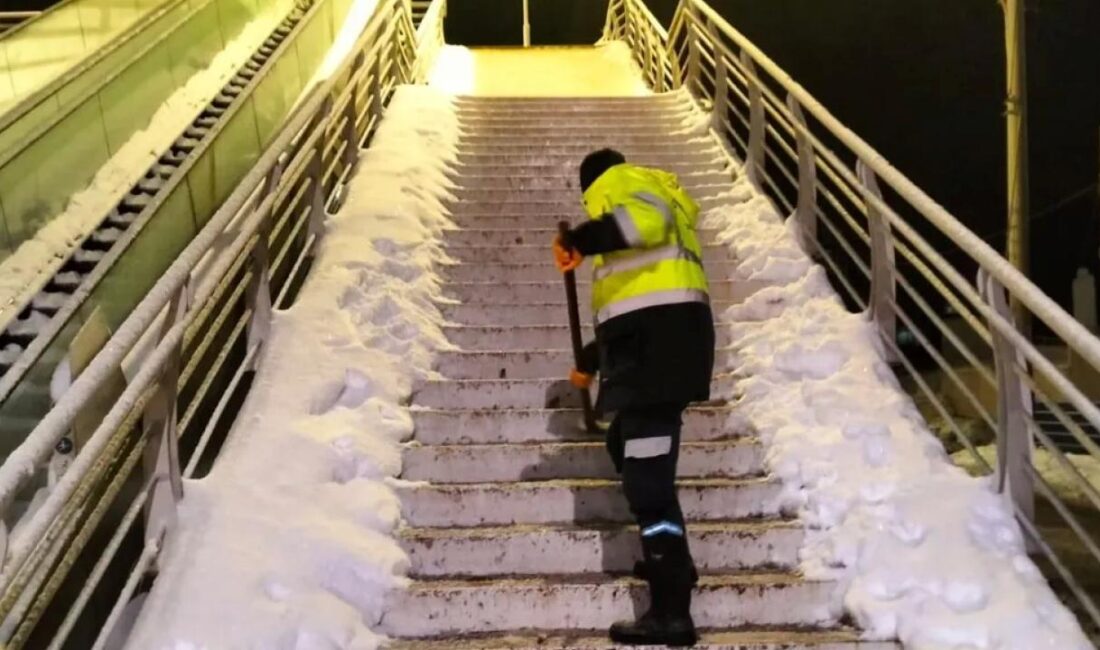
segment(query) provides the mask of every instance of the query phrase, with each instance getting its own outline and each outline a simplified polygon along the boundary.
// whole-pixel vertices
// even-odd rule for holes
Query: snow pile
[[[368,649],[381,642],[371,630],[380,618],[385,591],[403,583],[407,560],[394,538],[401,505],[385,479],[400,472],[401,444],[414,430],[406,405],[415,383],[430,376],[434,350],[448,345],[440,329],[442,318],[432,300],[441,296],[433,264],[444,259],[438,236],[448,222],[441,201],[449,187],[444,166],[452,159],[458,127],[449,99],[423,86],[400,88],[350,188],[347,204],[329,222],[315,265],[294,307],[276,314],[254,386],[211,475],[186,484],[179,522],[164,556],[164,566],[127,647],[139,650],[190,648]]]
[[[844,605],[870,638],[899,639],[910,649],[949,648],[1019,650],[1091,648],[1074,617],[1060,603],[1025,553],[1021,530],[988,480],[973,478],[952,463],[884,361],[876,331],[865,315],[849,313],[829,286],[824,273],[798,248],[796,236],[767,201],[742,180],[734,192],[744,203],[714,210],[706,218],[708,227],[719,228],[739,263],[734,279],[767,281],[770,286],[724,313],[735,351],[717,372],[736,370],[744,379],[737,384],[738,408],[768,445],[768,466],[783,481],[785,508],[798,513],[809,529],[801,560],[808,576],[839,578],[846,591]]]
[[[136,132],[98,171],[88,187],[72,196],[63,212],[53,217],[29,239],[21,243],[12,255],[0,261],[0,329],[13,319],[25,303],[33,297],[64,262],[70,254],[106,216],[232,77],[285,15],[287,2],[278,2],[249,22],[227,46],[215,56],[208,67],[195,73],[189,80],[170,95],[153,116],[146,128]]]

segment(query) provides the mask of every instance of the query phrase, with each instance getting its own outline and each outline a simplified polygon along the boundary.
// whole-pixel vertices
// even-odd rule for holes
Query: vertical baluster
[[[684,23],[684,37],[687,41],[688,55],[687,73],[683,83],[692,93],[700,77],[701,56],[700,52],[701,44],[694,27],[694,16],[693,9],[689,9],[685,14]]]
[[[740,57],[741,62],[745,70],[748,83],[748,91],[750,103],[750,130],[746,163],[748,176],[757,188],[762,188],[765,158],[766,117],[763,95],[755,65],[750,55],[742,50]]]
[[[177,505],[183,494],[183,487],[179,461],[178,438],[178,415],[177,410],[179,375],[182,367],[182,341],[175,348],[166,362],[159,380],[145,408],[142,419],[142,433],[146,440],[144,456],[144,467],[146,475],[152,481],[150,495],[146,507],[146,540],[159,540],[176,519]],[[168,305],[167,316],[161,332],[162,337],[175,325],[184,319],[190,304],[190,282],[185,282],[177,291]]]
[[[871,285],[868,303],[870,316],[877,325],[883,340],[896,341],[896,323],[897,319],[894,307],[896,303],[896,282],[895,249],[890,226],[872,199],[882,200],[882,195],[875,174],[862,160],[857,165],[857,173],[862,186],[861,190],[866,206],[871,252]]]
[[[1019,375],[1026,367],[1026,362],[1010,340],[990,322],[998,394],[997,423],[997,459],[996,476],[998,489],[1012,508],[1023,517],[1034,521],[1034,483],[1029,467],[1033,461],[1034,441],[1030,432],[1032,394],[1027,385]],[[979,289],[984,299],[994,313],[1015,326],[1013,314],[1003,286],[983,270],[978,275]]]
[[[360,72],[366,55],[360,51],[350,69],[348,83],[349,99],[344,112],[345,125],[343,131],[343,137],[345,141],[343,161],[347,169],[352,169],[359,158],[359,135],[357,126],[360,113],[360,108],[358,102],[359,91],[363,82]]]
[[[333,102],[330,94],[326,99],[311,128],[310,133],[321,128],[322,132],[317,139],[309,166],[309,174],[311,185],[311,202],[309,220],[309,233],[313,238],[315,247],[323,237],[325,228],[325,215],[324,169],[325,167],[324,154],[326,147],[327,116],[332,112]]]
[[[814,249],[813,243],[817,240],[817,216],[816,212],[817,196],[815,154],[812,141],[808,135],[808,126],[799,102],[792,95],[788,94],[787,103],[792,118],[795,123],[795,135],[798,155],[799,183],[799,193],[795,212],[792,216],[796,221],[802,241],[803,248],[809,255]]]
[[[711,40],[715,64],[715,82],[712,118],[712,127],[725,137],[724,122],[728,119],[729,109],[729,93],[728,89],[729,77],[725,57],[720,46],[721,36],[716,25],[708,21],[707,32]]]

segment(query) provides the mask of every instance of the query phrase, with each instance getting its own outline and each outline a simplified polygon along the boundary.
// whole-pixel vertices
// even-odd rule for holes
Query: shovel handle
[[[575,272],[571,270],[563,273],[565,285],[571,338],[575,365],[578,369],[582,363],[583,349],[583,341],[581,329]],[[578,389],[580,392],[586,429],[590,434],[599,432],[590,394],[588,389]],[[562,221],[558,223],[559,233],[564,237],[570,230],[569,222]]]

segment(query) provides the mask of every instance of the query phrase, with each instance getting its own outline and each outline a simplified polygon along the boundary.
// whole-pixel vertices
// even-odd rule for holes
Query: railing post
[[[273,202],[256,232],[256,241],[250,255],[251,278],[247,291],[248,304],[251,311],[247,333],[247,348],[252,349],[262,344],[269,336],[273,308],[270,284],[270,261],[269,240],[275,207]],[[286,160],[284,154],[268,175],[266,194],[270,196],[277,192]]]
[[[682,85],[688,88],[688,92],[695,92],[692,86],[699,79],[701,66],[701,55],[700,51],[701,45],[692,28],[692,18],[688,17],[684,19],[684,37],[687,41],[688,53],[688,57],[686,74],[682,81]],[[686,16],[692,16],[690,7],[687,11]]]
[[[345,108],[345,114],[344,137],[346,141],[346,146],[344,150],[344,164],[350,169],[356,164],[359,154],[357,123],[359,115],[359,107],[357,98],[359,94],[359,90],[363,82],[361,76],[357,77],[361,70],[366,55],[361,51],[357,56],[349,74],[349,100]]]
[[[714,45],[715,69],[715,83],[712,118],[712,127],[726,138],[723,123],[728,117],[729,106],[728,87],[728,72],[725,58],[719,48],[720,36],[717,26],[712,23],[708,22],[707,27],[708,32]]]
[[[145,407],[142,420],[142,431],[147,443],[144,454],[144,464],[146,475],[151,481],[150,494],[146,507],[146,539],[159,539],[176,520],[177,505],[183,494],[182,476],[179,463],[177,406],[179,377],[182,364],[182,342],[176,346],[164,367],[159,381]],[[166,318],[161,336],[185,318],[190,302],[190,282],[185,282],[177,291],[168,305]]]
[[[746,163],[748,176],[757,188],[761,188],[763,179],[765,159],[766,117],[762,91],[754,62],[748,52],[742,51],[740,57],[741,62],[746,72],[750,105],[750,130]]]
[[[996,477],[998,489],[1013,511],[1034,522],[1034,484],[1030,469],[1033,459],[1034,443],[1028,424],[1031,420],[1031,392],[1019,373],[1026,372],[1026,364],[1021,354],[996,326],[990,323],[997,384],[997,470]],[[981,270],[978,277],[979,290],[994,315],[1015,326],[1012,310],[1003,287],[997,280]]]
[[[808,135],[808,126],[799,103],[792,95],[788,94],[787,105],[795,125],[795,136],[798,154],[799,186],[798,200],[795,212],[792,216],[797,224],[805,252],[810,255],[814,249],[813,243],[817,241],[817,187],[815,154],[812,141]]]
[[[325,230],[325,219],[326,215],[324,185],[324,153],[326,144],[324,134],[325,124],[332,111],[333,104],[331,95],[326,98],[312,128],[322,130],[321,135],[317,137],[313,154],[309,166],[309,174],[311,185],[311,201],[309,219],[309,232],[314,241],[315,247],[323,237]]]
[[[876,324],[883,339],[889,341],[896,341],[897,318],[894,308],[896,301],[896,283],[895,250],[891,229],[885,218],[872,199],[882,200],[882,195],[874,172],[861,160],[857,165],[857,173],[862,185],[862,193],[865,201],[871,252],[871,285],[868,303],[870,317]],[[892,354],[887,347],[887,355]]]

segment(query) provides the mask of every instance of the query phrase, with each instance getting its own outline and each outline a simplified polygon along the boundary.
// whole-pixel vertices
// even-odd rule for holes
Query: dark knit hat
[[[585,191],[606,171],[612,167],[626,162],[624,155],[616,150],[606,148],[588,154],[581,163],[579,171],[580,176],[581,192]]]

